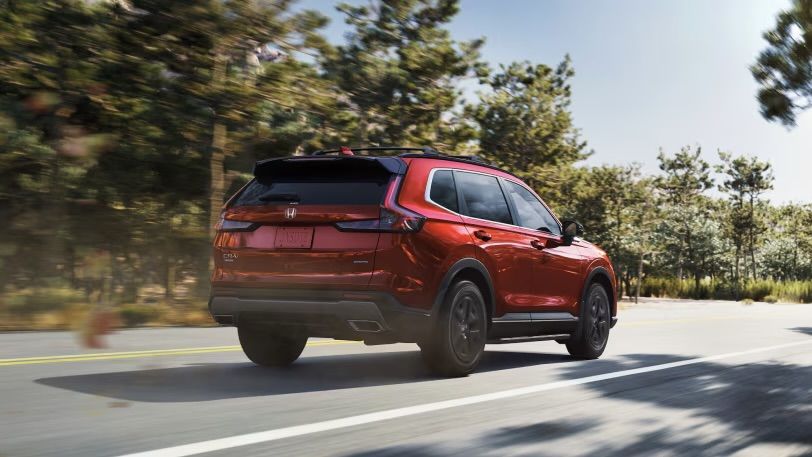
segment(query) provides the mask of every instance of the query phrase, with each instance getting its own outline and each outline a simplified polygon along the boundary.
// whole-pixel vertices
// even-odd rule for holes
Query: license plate
[[[313,227],[307,227],[299,228],[297,227],[279,227],[277,230],[274,247],[281,249],[310,249],[312,245],[313,235]]]

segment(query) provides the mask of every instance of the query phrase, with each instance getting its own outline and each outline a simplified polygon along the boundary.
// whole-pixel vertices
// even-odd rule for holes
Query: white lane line
[[[474,404],[538,393],[563,388],[669,369],[707,362],[799,346],[812,344],[812,340],[797,342],[691,359],[573,379],[512,389],[491,393],[388,410],[313,423],[246,434],[182,445],[125,455],[120,457],[180,457],[194,455],[284,439],[404,417]]]

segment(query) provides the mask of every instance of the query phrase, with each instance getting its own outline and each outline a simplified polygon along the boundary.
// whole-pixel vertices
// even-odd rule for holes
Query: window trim
[[[434,201],[430,196],[435,172],[440,171],[450,171],[454,188],[458,209],[460,209],[460,198],[459,193],[457,190],[456,180],[454,176],[453,169],[449,168],[434,168],[430,170],[427,180],[427,183],[425,187],[424,196],[425,201],[453,214],[457,215],[461,215],[461,214]]]
[[[513,204],[508,195],[505,194],[505,189],[503,181],[514,183],[528,190],[542,205],[547,210],[559,227],[559,232],[563,233],[563,228],[559,220],[542,199],[539,198],[534,191],[520,181],[506,178],[489,173],[464,169],[444,167],[437,167],[430,170],[424,192],[424,200],[448,212],[457,216],[464,217],[480,221],[512,227],[535,232],[539,234],[560,238],[563,235],[558,235],[524,227],[516,224],[517,220],[514,214]],[[506,202],[513,223],[509,224],[507,223],[478,218],[457,212],[445,207],[434,201],[430,197],[431,185],[433,181],[434,175],[437,171],[451,171],[454,180],[458,201],[458,209],[462,209],[463,199],[457,187],[456,181],[455,172],[470,173],[483,175],[496,178],[499,184]]]
[[[441,205],[430,198],[430,191],[435,172],[440,171],[451,171],[453,177],[455,172],[463,172],[483,175],[495,178],[499,180],[501,177],[486,173],[475,171],[444,167],[438,167],[430,170],[424,194],[424,199],[428,202],[450,213],[460,217],[464,217],[485,222],[509,226],[510,227],[519,227],[515,225],[486,219],[478,218],[454,211]],[[463,210],[464,205],[464,200],[457,188],[456,181],[456,177],[454,177],[455,186],[455,190],[457,194],[458,204],[458,209]],[[510,209],[510,204],[501,187],[501,182],[497,181],[503,194],[512,221],[514,220],[513,215]]]
[[[457,169],[452,169],[452,174],[461,173],[466,173],[477,174],[489,177],[495,178],[506,205],[511,222],[512,223],[508,223],[475,217],[467,214],[459,213],[460,216],[482,221],[516,227],[521,227],[515,224],[516,220],[511,204],[508,197],[505,192],[501,177],[487,173],[478,172],[474,171]],[[461,193],[457,191],[458,202],[458,206],[460,206],[460,210],[468,210],[467,203]],[[456,186],[456,175],[455,177],[455,188]]]

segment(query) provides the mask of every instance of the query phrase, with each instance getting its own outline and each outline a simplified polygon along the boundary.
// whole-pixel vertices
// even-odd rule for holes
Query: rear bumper
[[[379,342],[414,342],[422,340],[430,330],[431,320],[429,312],[403,306],[390,294],[378,292],[327,290],[306,290],[239,288],[213,288],[209,302],[209,309],[214,319],[222,325],[292,326],[305,329],[310,336]]]

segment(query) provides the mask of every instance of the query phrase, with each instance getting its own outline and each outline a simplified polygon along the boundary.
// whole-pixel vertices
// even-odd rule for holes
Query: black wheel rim
[[[589,308],[591,324],[589,327],[588,340],[594,348],[599,349],[603,347],[608,337],[609,327],[609,316],[608,303],[600,293],[596,292],[590,295],[589,304]]]
[[[452,308],[450,318],[450,335],[452,348],[459,359],[464,362],[470,362],[476,359],[483,346],[484,338],[484,319],[482,313],[482,308],[473,294],[464,294],[457,297]]]

